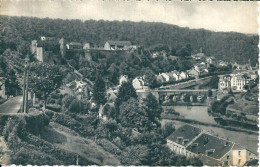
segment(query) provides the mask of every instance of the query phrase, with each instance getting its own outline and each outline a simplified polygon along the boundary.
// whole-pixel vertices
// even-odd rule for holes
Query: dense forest
[[[106,40],[128,40],[136,44],[144,47],[148,49],[153,48],[158,45],[166,45],[174,51],[177,51],[188,44],[190,45],[193,53],[197,53],[202,47],[204,53],[209,56],[214,56],[219,59],[231,62],[247,63],[249,58],[254,65],[258,60],[258,35],[248,35],[232,32],[214,32],[202,29],[193,29],[178,27],[178,26],[161,23],[135,22],[125,21],[121,22],[117,21],[99,21],[89,20],[83,22],[79,20],[67,20],[44,18],[46,19],[23,17],[0,16],[0,46],[1,44],[0,53],[1,54],[7,49],[16,50],[22,54],[28,53],[30,49],[31,40],[37,39],[41,36],[50,36],[59,38],[63,37],[69,42],[75,41],[82,42],[91,42],[103,47]]]

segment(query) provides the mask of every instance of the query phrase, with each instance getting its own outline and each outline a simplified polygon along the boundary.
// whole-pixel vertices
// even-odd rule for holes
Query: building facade
[[[217,166],[242,166],[248,161],[259,158],[258,156],[245,148],[231,141],[218,137],[214,136],[207,132],[196,127],[189,125],[184,125],[171,134],[167,139],[167,144],[169,148],[177,154],[186,156],[187,157],[197,157],[202,161],[204,165]]]
[[[231,76],[229,75],[223,75],[225,76],[221,76],[219,79],[218,88],[220,90],[224,90],[225,89],[230,90],[231,88]]]
[[[132,48],[132,43],[129,41],[107,41],[104,46],[104,49],[107,50],[128,50]]]
[[[240,73],[236,73],[238,74],[231,74],[231,78],[230,83],[231,81],[231,87],[232,91],[238,92],[245,91],[245,87],[244,87],[246,84],[246,80],[245,76],[244,76]]]

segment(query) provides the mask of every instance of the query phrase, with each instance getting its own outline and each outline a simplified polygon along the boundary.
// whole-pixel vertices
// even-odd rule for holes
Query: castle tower
[[[37,40],[32,40],[31,45],[31,52],[33,55],[36,54],[37,44]]]

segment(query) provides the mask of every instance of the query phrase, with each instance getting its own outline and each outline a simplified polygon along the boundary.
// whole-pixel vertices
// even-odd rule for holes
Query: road
[[[7,114],[13,113],[17,113],[22,103],[22,96],[16,96],[15,98],[14,96],[12,100],[11,98],[3,104],[0,105],[0,113],[3,114],[9,113]]]

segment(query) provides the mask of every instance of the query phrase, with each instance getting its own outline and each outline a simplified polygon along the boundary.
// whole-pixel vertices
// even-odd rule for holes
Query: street
[[[0,105],[0,113],[9,113],[7,114],[12,113],[17,113],[22,103],[22,96],[16,96],[18,97],[13,97],[11,100],[11,98],[3,104]]]

